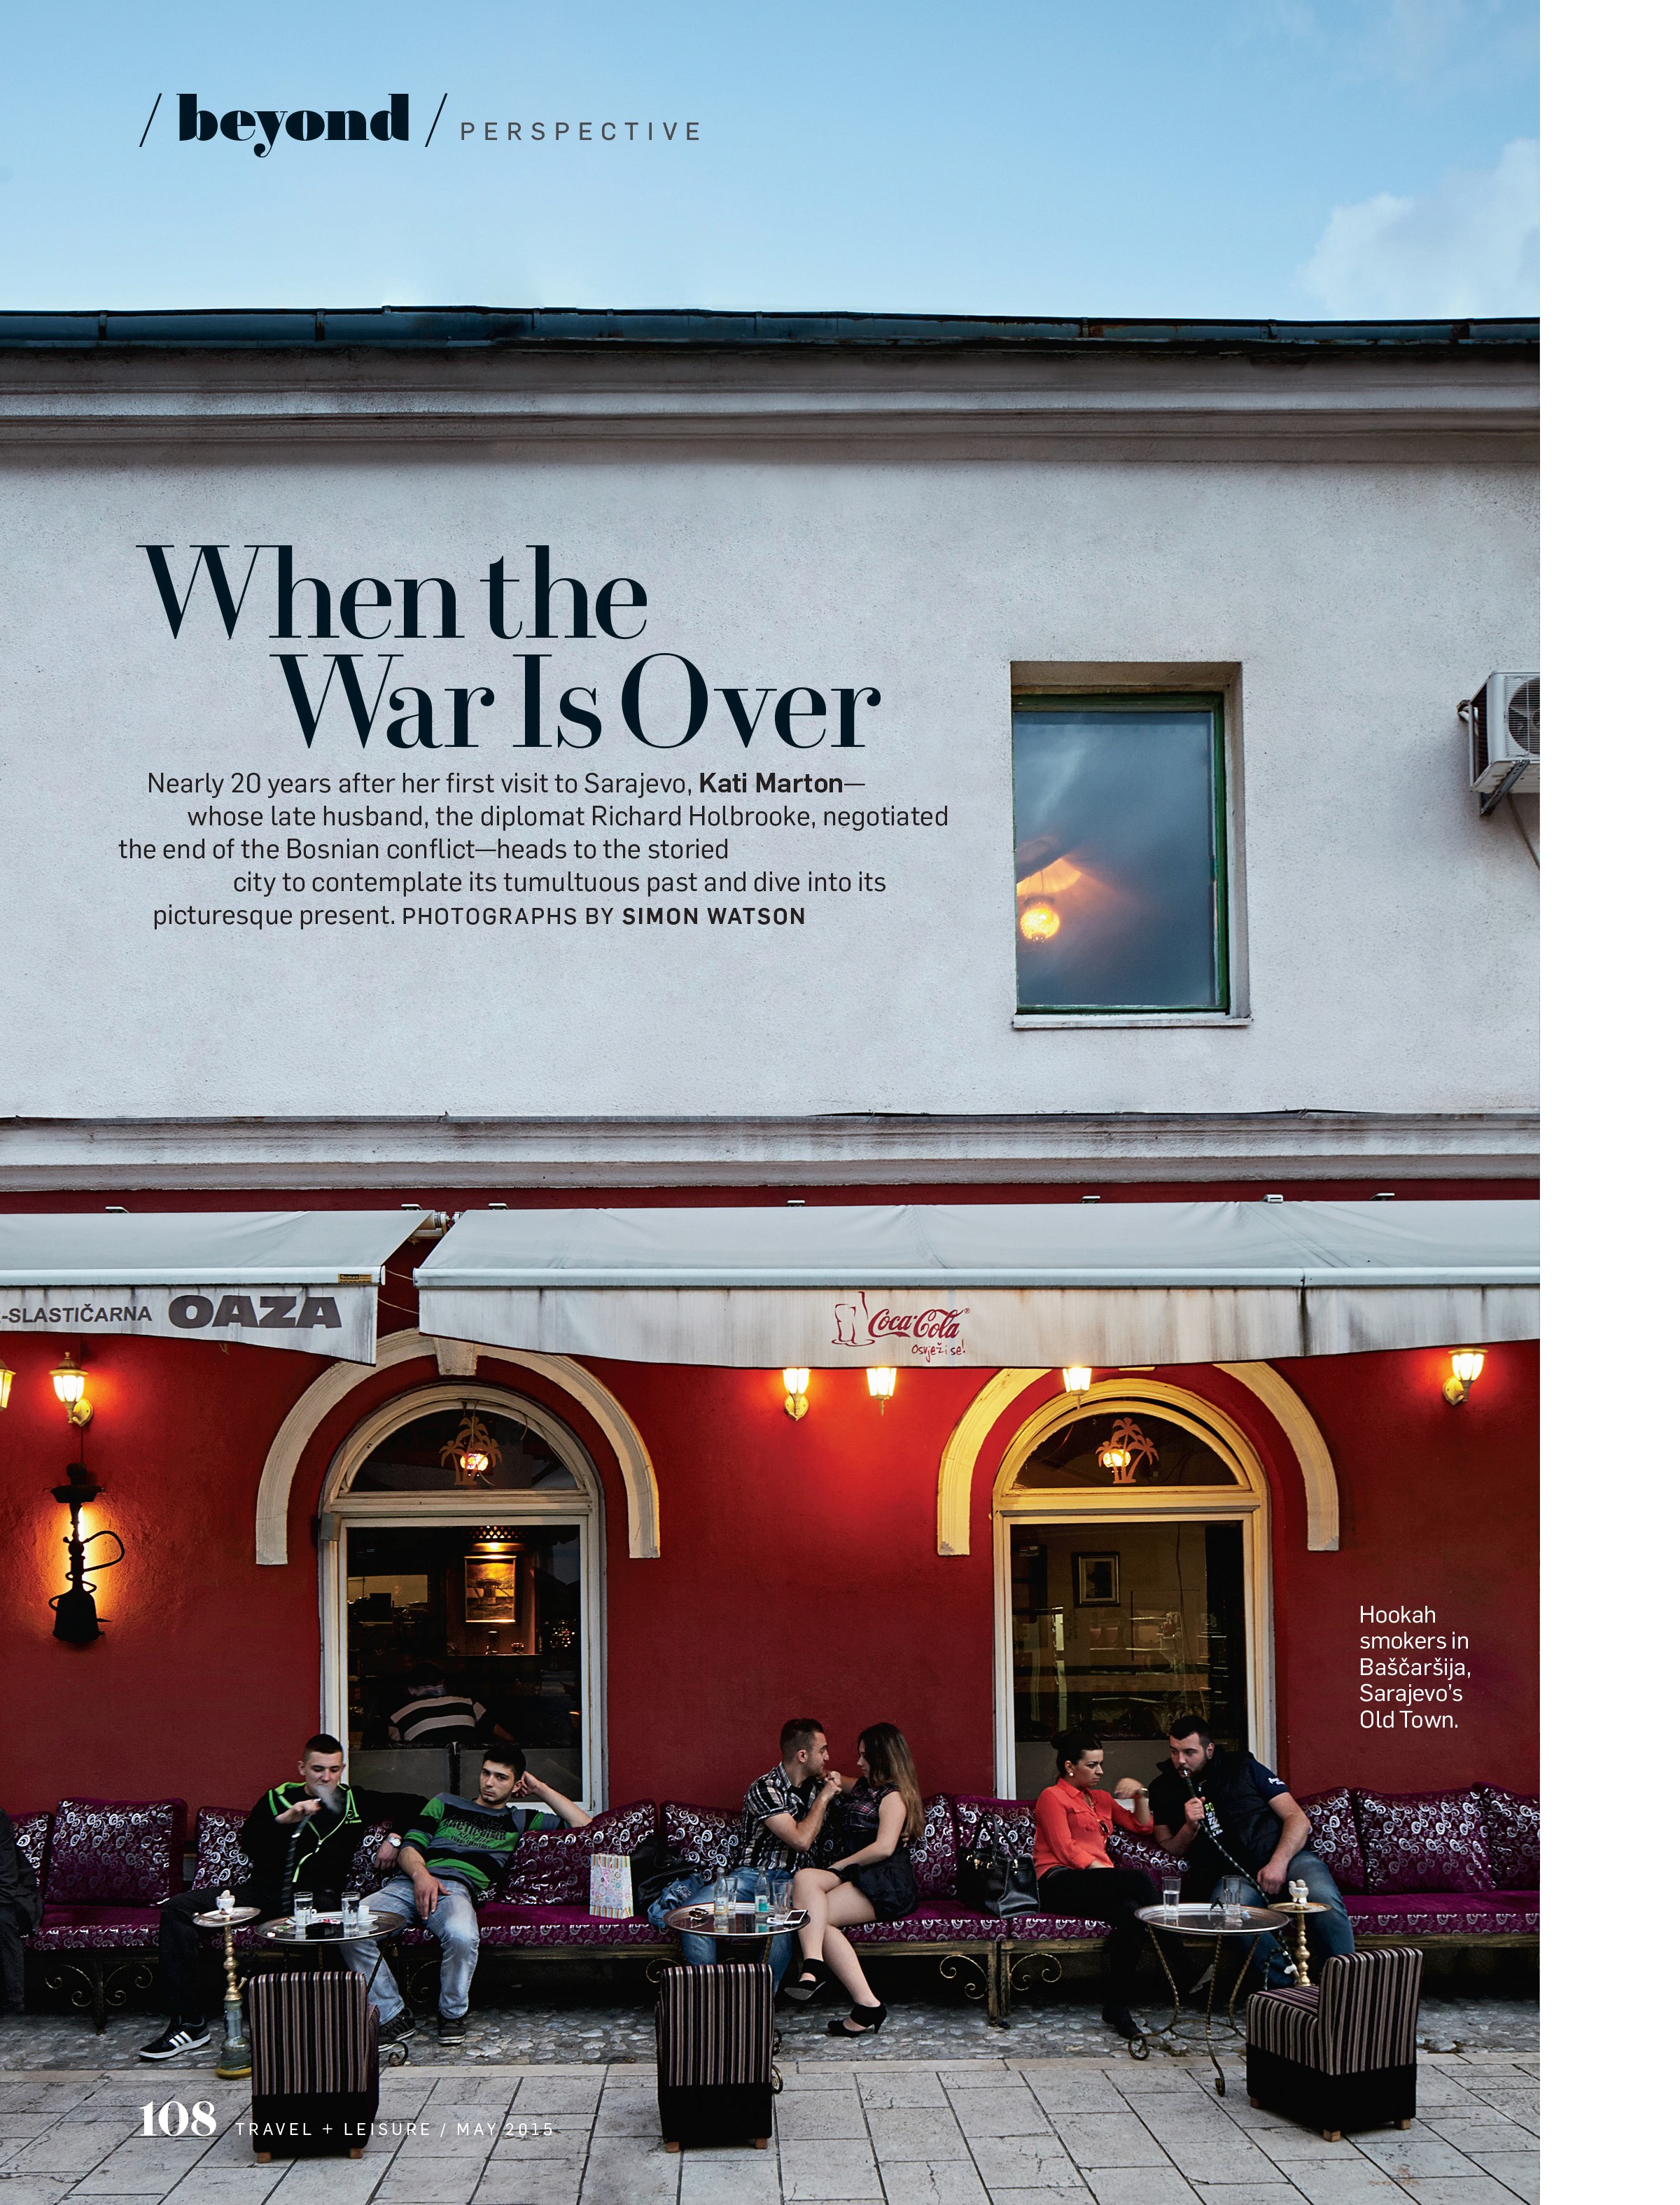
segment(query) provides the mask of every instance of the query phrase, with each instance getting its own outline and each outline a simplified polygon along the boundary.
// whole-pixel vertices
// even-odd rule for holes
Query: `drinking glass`
[[[768,1874],[772,1917],[784,1917],[790,1911],[793,1877],[791,1873],[772,1869]]]
[[[1243,1917],[1242,1880],[1235,1876],[1227,1876],[1220,1879],[1217,1894],[1221,1911],[1222,1919],[1226,1926],[1240,1926]]]
[[[294,1934],[300,1936],[305,1934],[313,1917],[314,1893],[294,1887],[293,1907],[294,1927]]]
[[[1179,1910],[1183,1884],[1182,1875],[1163,1876],[1161,1887],[1164,1908],[1170,1916],[1176,1917]]]

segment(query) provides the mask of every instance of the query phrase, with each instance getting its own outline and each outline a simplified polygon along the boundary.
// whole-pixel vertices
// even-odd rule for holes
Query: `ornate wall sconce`
[[[1062,1372],[1065,1391],[1077,1397],[1082,1396],[1090,1389],[1093,1376],[1092,1368],[1085,1366],[1064,1366]]]
[[[9,1406],[11,1388],[15,1373],[9,1368],[0,1364],[0,1411]]]
[[[865,1371],[870,1396],[876,1400],[883,1415],[886,1401],[893,1396],[896,1382],[896,1368],[890,1366],[871,1366]]]
[[[68,1352],[50,1375],[56,1399],[66,1406],[68,1422],[73,1428],[82,1429],[92,1418],[92,1406],[86,1398],[86,1374]]]
[[[788,1367],[782,1370],[785,1399],[784,1405],[787,1414],[796,1421],[802,1419],[807,1412],[809,1402],[807,1398],[810,1377],[810,1369]]]
[[[1453,1352],[1451,1358],[1451,1375],[1442,1387],[1443,1397],[1449,1406],[1461,1406],[1467,1399],[1470,1388],[1481,1374],[1485,1361],[1484,1352],[1478,1350],[1463,1350]]]

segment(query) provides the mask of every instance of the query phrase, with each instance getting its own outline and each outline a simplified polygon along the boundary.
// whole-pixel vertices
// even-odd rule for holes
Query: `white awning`
[[[465,1213],[417,1271],[423,1332],[485,1344],[636,1361],[744,1366],[1038,1366],[1237,1361],[1517,1340],[1538,1336],[1538,1204],[1496,1200],[1430,1202],[818,1205],[614,1210],[551,1208]]]
[[[233,1341],[371,1363],[377,1355],[377,1295],[389,1257],[408,1239],[421,1219],[413,1210],[321,1210],[276,1212],[24,1213],[0,1215],[0,1332],[144,1336]]]

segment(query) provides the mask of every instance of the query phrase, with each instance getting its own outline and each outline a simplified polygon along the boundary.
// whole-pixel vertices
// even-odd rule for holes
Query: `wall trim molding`
[[[288,1521],[291,1487],[305,1448],[325,1417],[371,1376],[412,1362],[430,1361],[445,1376],[436,1340],[412,1328],[384,1336],[373,1365],[338,1364],[319,1376],[288,1412],[270,1446],[258,1485],[255,1520],[255,1559],[258,1566],[281,1566],[288,1563]],[[496,1360],[531,1370],[578,1401],[598,1425],[611,1447],[624,1484],[627,1511],[630,1558],[656,1559],[660,1552],[660,1502],[656,1476],[644,1441],[626,1409],[594,1375],[567,1358],[499,1347],[490,1352]]]
[[[940,1465],[936,1509],[936,1552],[942,1556],[967,1556],[971,1552],[971,1487],[979,1456],[989,1435],[1022,1394],[1050,1373],[1048,1370],[1010,1369],[996,1372],[971,1403],[947,1440]],[[1334,1465],[1324,1437],[1305,1402],[1285,1378],[1266,1362],[1214,1365],[1245,1388],[1267,1407],[1289,1441],[1303,1483],[1307,1510],[1307,1548],[1309,1552],[1337,1551],[1339,1544],[1339,1497]]]
[[[840,1113],[775,1116],[494,1118],[386,1117],[14,1118],[0,1121],[0,1191],[435,1189],[997,1182],[1195,1182],[1253,1177],[1418,1179],[1535,1178],[1539,1168],[1539,1113],[1527,1108],[1456,1112],[1318,1111],[925,1114]]]

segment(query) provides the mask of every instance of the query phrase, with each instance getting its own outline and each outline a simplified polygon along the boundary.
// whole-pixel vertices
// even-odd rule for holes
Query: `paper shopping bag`
[[[630,1856],[602,1852],[591,1855],[590,1888],[590,1914],[611,1918],[630,1918],[636,1914],[632,1881],[632,1864]]]

